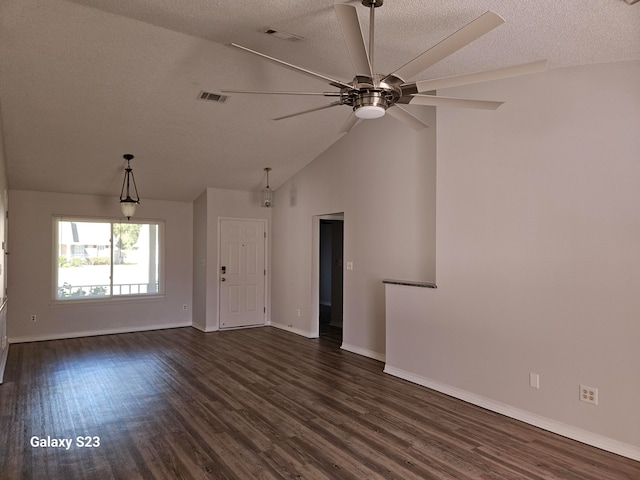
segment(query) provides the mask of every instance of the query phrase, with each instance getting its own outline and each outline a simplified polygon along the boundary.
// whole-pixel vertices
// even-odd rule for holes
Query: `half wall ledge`
[[[384,279],[382,281],[384,284],[399,285],[416,287],[425,288],[431,288],[435,289],[438,286],[434,283],[430,282],[410,281],[406,280]]]

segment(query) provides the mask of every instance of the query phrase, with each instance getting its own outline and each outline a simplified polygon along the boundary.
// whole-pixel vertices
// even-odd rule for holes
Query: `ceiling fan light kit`
[[[387,106],[387,100],[382,92],[379,92],[374,90],[374,91],[367,92],[359,95],[353,99],[353,107],[356,117],[363,119],[373,119],[382,117],[385,114]]]
[[[355,73],[354,79],[348,83],[289,63],[237,44],[230,45],[283,66],[325,81],[340,91],[326,92],[291,92],[275,91],[223,90],[224,93],[243,93],[281,95],[319,95],[338,99],[327,105],[279,117],[273,120],[280,120],[342,105],[351,106],[352,112],[340,132],[345,134],[361,119],[373,119],[382,117],[386,113],[417,130],[427,127],[422,121],[400,106],[406,104],[425,106],[461,107],[494,110],[500,106],[502,102],[442,97],[434,95],[436,88],[440,89],[501,79],[538,72],[546,70],[546,60],[539,61],[482,72],[411,82],[406,82],[436,63],[459,50],[505,22],[498,14],[488,11],[440,42],[388,75],[375,74],[373,67],[374,59],[375,9],[383,5],[383,0],[362,0],[362,4],[370,10],[368,49],[364,39],[356,8],[348,4],[335,4],[334,8]]]
[[[365,106],[355,107],[355,114],[357,118],[364,119],[373,119],[383,117],[387,109],[379,105],[363,105]]]

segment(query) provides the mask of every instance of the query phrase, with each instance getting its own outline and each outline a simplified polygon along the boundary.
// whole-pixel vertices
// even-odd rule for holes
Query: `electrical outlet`
[[[296,312],[297,317],[300,317],[301,315],[301,310],[299,309],[297,309]]]
[[[35,314],[32,314],[31,317],[31,322],[36,322],[37,320],[37,318]]]
[[[187,304],[183,304],[183,310],[187,310],[188,309],[188,305]]]
[[[2,349],[4,350],[6,348],[7,344],[7,336],[3,336],[2,339]]]
[[[595,405],[598,405],[598,390],[597,388],[584,385],[580,385],[580,401],[581,401]]]

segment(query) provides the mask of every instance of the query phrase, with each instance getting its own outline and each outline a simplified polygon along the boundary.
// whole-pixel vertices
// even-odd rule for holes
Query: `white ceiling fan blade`
[[[318,78],[322,79],[337,87],[341,88],[342,87],[351,89],[354,87],[349,84],[332,78],[306,69],[289,63],[256,51],[240,45],[231,43],[231,46],[241,49],[259,56],[271,61],[289,68],[296,71]]]
[[[428,127],[428,126],[416,117],[398,105],[390,106],[385,112],[411,127],[415,130],[418,131]]]
[[[243,90],[221,90],[222,93],[256,94],[279,95],[298,95],[307,96],[305,95],[314,96],[339,97],[343,95],[339,92],[303,92],[281,91],[265,91]]]
[[[487,12],[451,35],[439,43],[412,60],[388,76],[391,77],[396,77],[404,81],[415,76],[432,65],[448,56],[502,24],[505,20],[497,14],[488,10]]]
[[[328,108],[340,105],[344,105],[342,101],[338,101],[330,104],[299,112],[275,118],[272,120],[281,120],[304,114],[310,113]]]
[[[335,4],[334,7],[336,14],[356,75],[373,77],[373,74],[370,61],[356,9],[354,6],[345,4]]]
[[[493,70],[427,80],[415,82],[417,91],[421,93],[445,88],[473,84],[540,72],[546,70],[547,60],[542,60],[524,64],[516,65]]]
[[[475,100],[427,95],[413,95],[408,103],[415,105],[452,107],[473,108],[480,109],[495,110],[505,102],[493,101]]]
[[[342,127],[340,131],[340,133],[346,133],[350,131],[359,121],[360,120],[355,114],[352,110],[351,115],[350,115],[345,123]]]

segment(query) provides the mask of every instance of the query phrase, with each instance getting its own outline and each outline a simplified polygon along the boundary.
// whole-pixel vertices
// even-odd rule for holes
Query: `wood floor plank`
[[[269,327],[210,333],[185,328],[12,345],[0,391],[0,478],[103,479],[358,479],[603,480],[640,479],[640,463],[556,435],[384,374],[382,363],[341,350],[335,338],[308,339]],[[73,439],[72,448],[32,447],[29,441],[32,437]],[[75,444],[77,437],[99,436],[101,445],[89,449]]]
[[[328,475],[311,463],[304,462],[295,452],[290,449],[285,449],[286,445],[274,444],[271,448],[261,453],[260,457],[264,462],[272,467],[275,471],[279,472],[282,478],[329,480],[334,477]]]

